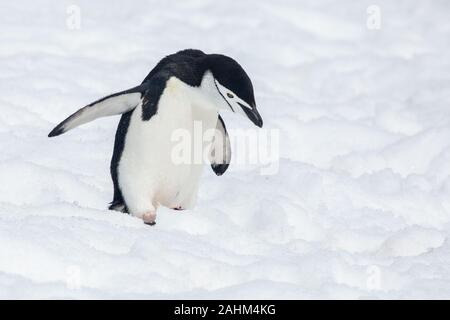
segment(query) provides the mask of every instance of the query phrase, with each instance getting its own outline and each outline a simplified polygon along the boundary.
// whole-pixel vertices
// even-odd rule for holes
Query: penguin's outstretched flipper
[[[48,136],[51,137],[57,136],[83,124],[87,123],[101,117],[116,115],[125,113],[137,107],[147,87],[143,83],[142,85],[120,92],[107,96],[92,103],[80,109],[58,125],[50,132]]]
[[[219,114],[216,128],[216,132],[211,146],[210,157],[210,161],[212,169],[216,175],[220,176],[226,171],[229,166],[231,159],[231,147],[229,137],[223,120]]]

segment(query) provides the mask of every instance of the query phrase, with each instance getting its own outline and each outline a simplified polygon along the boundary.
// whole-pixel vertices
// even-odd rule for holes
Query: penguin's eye
[[[230,93],[227,93],[227,96],[230,98],[234,98],[234,95]]]

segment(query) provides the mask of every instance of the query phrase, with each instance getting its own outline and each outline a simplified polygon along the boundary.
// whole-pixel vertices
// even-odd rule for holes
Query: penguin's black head
[[[251,80],[242,67],[233,59],[223,55],[215,54],[211,54],[204,57],[204,69],[211,72],[214,79],[214,83],[217,90],[230,109],[234,112],[242,113],[248,117],[253,123],[259,127],[262,127],[263,121],[256,108],[253,87]]]

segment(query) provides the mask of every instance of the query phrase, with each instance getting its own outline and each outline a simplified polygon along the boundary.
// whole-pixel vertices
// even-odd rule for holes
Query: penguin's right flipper
[[[83,124],[87,123],[101,117],[116,115],[125,113],[137,107],[141,100],[144,93],[147,88],[143,83],[142,85],[120,92],[107,96],[88,105],[82,108],[70,116],[58,125],[50,132],[48,136],[51,137],[57,136]]]
[[[226,171],[229,166],[231,159],[231,149],[230,140],[223,120],[219,114],[216,129],[216,133],[213,140],[211,147],[209,158],[211,165],[212,169],[218,177]]]

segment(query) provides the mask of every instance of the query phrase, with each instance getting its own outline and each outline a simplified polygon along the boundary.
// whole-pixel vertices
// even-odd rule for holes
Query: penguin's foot
[[[183,207],[179,206],[178,207],[174,207],[171,209],[179,211],[185,210]]]
[[[156,212],[152,211],[145,213],[142,216],[142,218],[145,224],[151,225],[155,225],[156,223]]]

